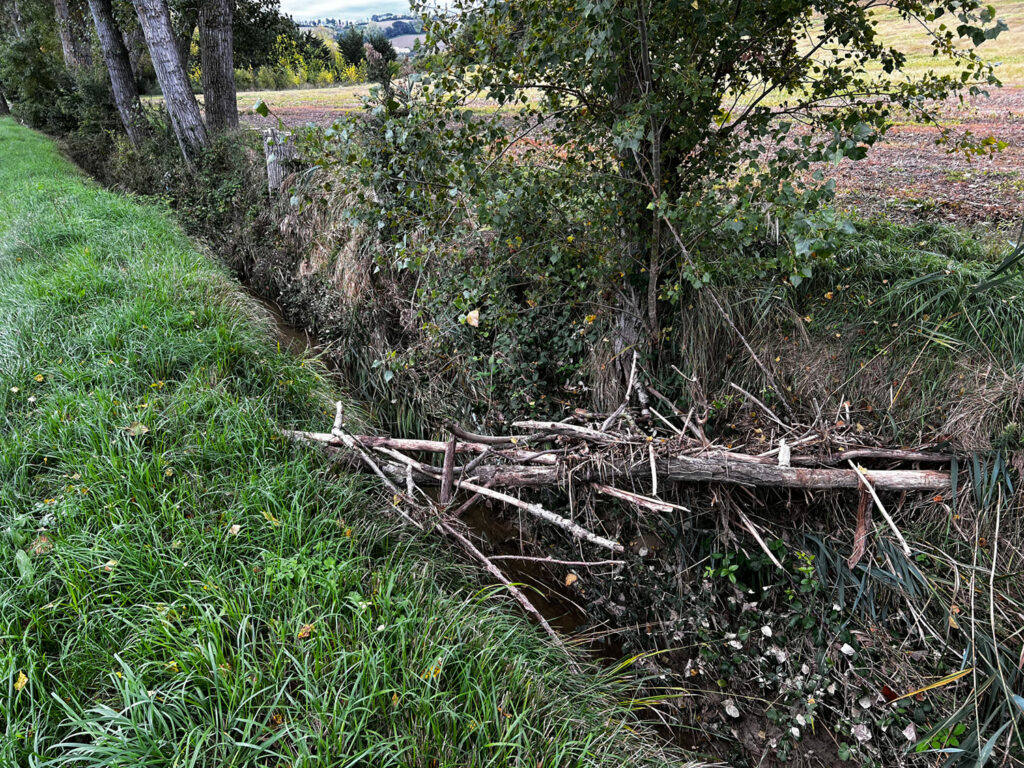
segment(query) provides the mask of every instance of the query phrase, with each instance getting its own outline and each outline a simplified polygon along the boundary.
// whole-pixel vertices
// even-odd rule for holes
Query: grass
[[[246,111],[259,101],[265,102],[273,110],[296,108],[323,110],[352,110],[361,108],[363,99],[370,93],[370,84],[318,88],[302,88],[287,90],[258,90],[238,92],[238,104],[241,111]],[[160,95],[144,97],[144,101],[150,104],[162,103],[164,98]],[[202,102],[202,94],[196,97]]]
[[[999,64],[996,73],[1005,86],[1024,86],[1024,2],[1020,0],[1004,0],[993,3],[996,10],[996,17],[1004,20],[1009,28],[994,40],[988,41],[978,49],[978,53],[987,60]],[[922,30],[919,24],[905,21],[893,8],[880,8],[872,12],[877,21],[880,37],[887,44],[896,46],[908,54],[908,60],[902,70],[917,77],[932,68],[940,74],[953,73],[953,68],[941,58],[933,57],[929,38]],[[935,24],[944,23],[953,27],[957,22],[951,19],[939,19]],[[969,41],[961,40],[962,44],[969,47]]]
[[[590,668],[577,675],[493,587],[480,589],[426,541],[396,533],[384,503],[349,478],[335,476],[319,455],[278,439],[277,427],[320,422],[332,393],[312,362],[296,360],[274,348],[265,318],[231,281],[190,244],[163,209],[101,190],[62,159],[50,141],[6,119],[0,123],[0,564],[0,766],[566,766],[664,764],[669,761],[627,714],[628,686]]]

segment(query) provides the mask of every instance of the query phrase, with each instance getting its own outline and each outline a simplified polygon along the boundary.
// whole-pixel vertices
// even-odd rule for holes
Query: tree
[[[378,30],[367,36],[365,42],[372,46],[387,64],[397,59],[397,53],[392,43],[383,33]]]
[[[120,30],[113,16],[111,0],[89,0],[89,6],[110,79],[116,107],[126,133],[133,146],[138,147],[145,133],[145,128],[138,88],[133,72],[128,52]]]
[[[337,40],[339,48],[339,52],[346,64],[353,65],[357,65],[364,59],[364,37],[362,32],[358,27],[351,25],[343,32],[338,35]]]
[[[885,131],[897,106],[933,120],[930,104],[968,87],[972,93],[997,82],[991,67],[958,40],[977,46],[1006,27],[978,0],[771,0],[756,3],[730,0],[514,0],[488,3],[458,0],[430,26],[432,43],[445,50],[444,84],[467,94],[481,90],[501,104],[528,106],[518,123],[543,122],[551,140],[571,163],[579,187],[602,191],[587,218],[615,244],[608,257],[628,289],[636,291],[651,346],[663,341],[658,304],[672,302],[680,282],[699,286],[715,278],[780,271],[796,284],[812,261],[830,252],[830,231],[817,213],[833,192],[814,164],[825,160],[860,159]],[[959,69],[955,75],[900,73],[907,56],[898,42],[884,43],[870,9],[885,6],[926,31],[936,53]],[[530,88],[542,96],[531,107]],[[963,147],[977,146],[966,136]]]
[[[5,96],[3,89],[2,83],[0,83],[0,116],[10,115],[10,108]]]
[[[211,130],[218,132],[239,127],[233,57],[232,0],[202,0],[199,10],[199,23],[201,66],[206,119]]]
[[[233,34],[234,53],[236,66],[243,68],[254,68],[271,64],[272,51],[279,36],[283,35],[294,39],[298,37],[298,28],[294,21],[280,13],[279,0],[237,0],[234,11]]]
[[[183,155],[187,163],[193,164],[198,154],[208,143],[208,134],[176,47],[166,0],[133,0],[146,41],[169,116]]]
[[[53,0],[58,32],[60,38],[65,63],[69,70],[73,72],[92,66],[92,55],[87,38],[87,28],[85,20],[83,6],[79,0]]]

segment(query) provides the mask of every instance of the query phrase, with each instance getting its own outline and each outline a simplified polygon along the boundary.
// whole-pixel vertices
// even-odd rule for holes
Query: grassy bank
[[[6,120],[0,122],[0,714],[0,765],[264,766],[627,765],[667,760],[634,732],[620,704],[624,690],[592,671],[577,675],[495,591],[474,586],[424,542],[397,535],[382,501],[331,473],[318,455],[281,443],[277,427],[320,422],[331,394],[312,366],[275,350],[258,310],[223,273],[193,248],[163,210],[103,191],[71,167],[48,140]]]

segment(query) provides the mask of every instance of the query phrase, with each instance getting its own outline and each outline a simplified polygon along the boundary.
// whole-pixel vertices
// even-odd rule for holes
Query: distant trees
[[[369,44],[388,63],[397,60],[397,53],[392,43],[381,31],[377,30],[365,35],[359,27],[349,26],[346,30],[338,35],[337,40],[340,54],[348,64],[357,65],[366,59],[365,45]]]
[[[357,27],[353,25],[346,28],[345,31],[339,34],[336,39],[339,47],[339,53],[347,64],[353,65],[357,65],[364,59],[364,37],[362,31]]]
[[[366,41],[382,58],[385,62],[389,63],[397,60],[397,53],[391,41],[381,32],[377,30],[366,36]]]

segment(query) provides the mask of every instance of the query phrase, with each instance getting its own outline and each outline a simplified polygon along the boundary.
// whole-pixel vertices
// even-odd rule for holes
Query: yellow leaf
[[[392,703],[393,707],[397,707],[399,700],[399,698],[396,691],[392,696]]]
[[[19,671],[18,677],[14,685],[15,691],[20,691],[28,684],[28,679],[26,675],[23,671]]]
[[[117,560],[111,559],[106,562],[103,567],[105,571],[110,572],[117,566],[118,562]]]
[[[570,572],[565,579],[565,586],[570,586],[578,581],[578,576],[574,573]]]
[[[309,638],[313,630],[314,626],[312,624],[302,625],[296,637],[300,640],[304,640]]]
[[[263,510],[262,514],[272,525],[277,526],[281,523],[267,510]]]
[[[479,327],[479,316],[480,314],[479,309],[475,309],[466,314],[466,323],[473,327]]]
[[[238,524],[233,524],[228,530],[228,534],[233,536],[237,535],[240,531],[241,526]]]
[[[947,676],[936,682],[891,700],[890,704],[905,698],[917,696],[917,695],[946,685],[962,678],[974,671],[974,667],[970,667]]]
[[[45,378],[43,374],[37,374],[33,377],[35,381],[40,383],[44,381],[44,377]]]

